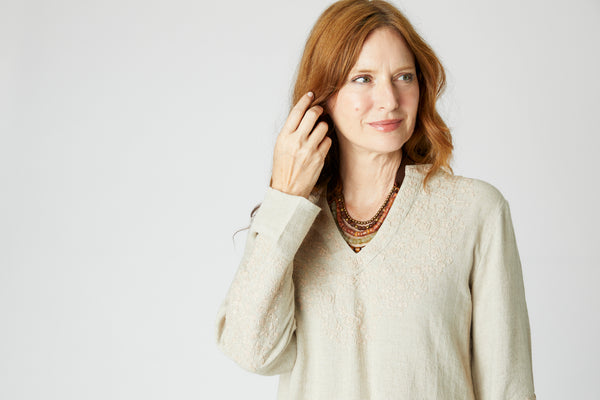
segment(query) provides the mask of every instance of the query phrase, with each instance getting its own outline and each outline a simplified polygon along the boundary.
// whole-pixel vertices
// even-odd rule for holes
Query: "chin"
[[[401,150],[403,143],[399,143],[396,145],[389,144],[385,144],[366,146],[362,146],[366,149],[373,152],[384,154],[397,152],[397,151]]]
[[[391,153],[399,151],[410,136],[402,132],[398,133],[393,132],[387,133],[377,133],[374,137],[372,132],[365,132],[350,138],[342,136],[342,140],[340,140],[340,134],[338,134],[338,139],[340,146],[344,147],[347,143],[351,148],[355,146],[371,152],[383,154]],[[343,140],[346,143],[342,143]]]
[[[402,147],[406,141],[399,136],[390,140],[381,140],[377,143],[373,143],[371,147],[374,151],[377,151],[383,153],[389,153],[399,151]]]

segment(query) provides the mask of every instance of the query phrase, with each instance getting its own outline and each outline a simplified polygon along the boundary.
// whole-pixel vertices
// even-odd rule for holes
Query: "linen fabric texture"
[[[217,347],[243,369],[260,375],[280,375],[277,400],[386,400],[393,399],[416,400],[535,400],[530,329],[521,264],[508,202],[497,188],[485,181],[438,171],[424,188],[423,180],[431,164],[406,165],[402,184],[388,214],[373,239],[356,254],[344,240],[329,209],[324,191],[311,194],[309,199],[284,193],[268,186],[261,206],[252,218],[242,259],[216,317],[215,338]]]

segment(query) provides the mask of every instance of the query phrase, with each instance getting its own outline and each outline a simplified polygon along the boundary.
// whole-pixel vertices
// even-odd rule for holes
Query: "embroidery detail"
[[[460,244],[460,235],[465,229],[461,216],[466,208],[471,204],[475,196],[472,180],[442,172],[430,178],[428,195],[421,188],[414,201],[402,202],[388,217],[391,230],[386,233],[394,238],[367,265],[363,265],[349,254],[335,253],[342,258],[342,265],[330,265],[333,249],[330,244],[339,242],[332,235],[340,232],[314,229],[307,236],[296,256],[293,277],[300,325],[304,317],[317,320],[328,338],[342,345],[352,343],[364,344],[372,339],[377,330],[378,320],[400,318],[404,310],[427,293],[432,282],[453,260],[452,256]],[[420,185],[427,169],[419,168],[419,178],[407,175],[403,184]],[[317,227],[323,226],[320,214],[316,221]],[[395,233],[401,222],[402,235]],[[367,248],[375,243],[367,243]]]
[[[281,275],[283,270],[287,275],[291,273],[290,261],[283,257],[270,241],[258,234],[255,239],[252,252],[247,259],[242,262],[234,279],[230,291],[230,298],[235,299],[229,304],[226,319],[226,325],[236,324],[226,328],[226,332],[244,332],[248,334],[233,338],[227,338],[225,344],[230,354],[235,354],[240,363],[254,369],[261,367],[265,362],[277,339],[281,336],[279,331],[283,328],[283,322],[279,317],[281,312],[287,314],[286,310],[281,310],[275,306],[285,303],[282,298],[286,296],[286,290],[293,290],[285,287],[285,282],[290,282],[288,277],[282,279]],[[257,316],[265,316],[258,320]]]

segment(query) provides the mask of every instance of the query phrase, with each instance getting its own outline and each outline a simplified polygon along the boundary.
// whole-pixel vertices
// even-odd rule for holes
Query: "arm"
[[[219,349],[246,370],[263,375],[274,375],[290,371],[295,363],[296,355],[296,330],[294,287],[292,279],[293,267],[292,261],[321,208],[304,197],[292,195],[268,187],[263,203],[253,218],[247,238],[243,257],[226,297],[218,311],[216,323],[216,342]]]
[[[508,202],[503,197],[483,227],[481,251],[476,259],[471,277],[472,313],[471,338],[471,368],[475,397],[479,400],[535,400],[532,366],[530,328],[520,260]]]

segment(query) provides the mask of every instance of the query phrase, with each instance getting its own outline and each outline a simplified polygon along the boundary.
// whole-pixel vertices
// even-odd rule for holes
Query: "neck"
[[[402,150],[390,153],[355,152],[351,154],[340,152],[340,175],[342,180],[344,201],[347,207],[356,210],[370,210],[381,207],[382,202],[386,199],[394,184],[397,172],[402,160]]]

